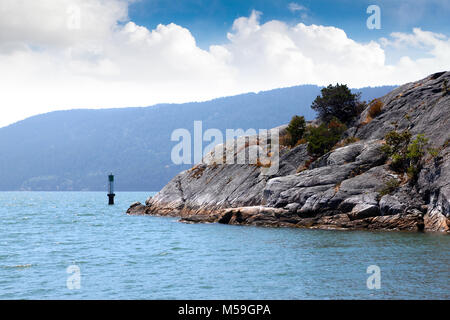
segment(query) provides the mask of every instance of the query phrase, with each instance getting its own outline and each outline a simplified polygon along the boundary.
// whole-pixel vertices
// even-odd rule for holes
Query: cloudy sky
[[[9,0],[0,0],[0,127],[36,114],[57,110],[77,108],[104,108],[138,106],[146,106],[162,102],[202,101],[217,97],[302,84],[325,85],[338,82],[354,87],[400,84],[419,79],[433,72],[450,69],[450,0],[387,0],[383,1],[321,0],[290,1],[274,0]],[[381,29],[368,29],[366,23],[368,6],[374,4],[380,7]]]

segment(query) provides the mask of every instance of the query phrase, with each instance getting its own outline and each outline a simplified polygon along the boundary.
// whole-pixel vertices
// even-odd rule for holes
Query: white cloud
[[[292,12],[302,11],[306,11],[308,9],[302,5],[299,4],[294,2],[292,2],[288,4],[288,9]]]
[[[304,6],[294,2],[292,2],[288,4],[288,9],[293,13],[300,13],[300,16],[302,20],[306,20],[308,18],[308,14],[306,12],[309,10]]]
[[[393,46],[399,48],[407,46],[415,48],[425,48],[437,46],[443,42],[445,43],[446,37],[444,34],[435,33],[421,30],[421,28],[414,28],[411,34],[396,32],[391,33],[392,40],[390,40],[382,37],[381,42],[386,46]]]
[[[124,0],[27,0],[1,0],[0,5],[0,43],[25,43],[31,46],[42,47],[66,47],[71,45],[101,41],[111,33],[119,21],[124,21],[128,19],[128,2]]]
[[[127,2],[123,0],[69,0],[19,1],[1,0],[0,8],[0,127],[31,115],[58,109],[138,106],[145,106],[161,102],[178,102],[208,100],[215,97],[307,83],[322,85],[337,82],[346,83],[353,87],[370,85],[399,84],[417,79],[439,70],[448,69],[450,42],[446,36],[415,29],[411,34],[393,33],[390,38],[371,43],[359,43],[351,39],[339,28],[300,24],[291,26],[276,20],[262,24],[258,21],[261,13],[253,12],[250,17],[237,18],[225,44],[211,46],[207,51],[199,48],[189,30],[175,24],[159,25],[152,31],[127,19]],[[393,48],[406,45],[422,48],[428,54],[427,58],[415,59],[404,57],[395,65],[387,65],[385,61],[385,47]],[[80,8],[80,28],[73,28],[73,11],[73,6]]]

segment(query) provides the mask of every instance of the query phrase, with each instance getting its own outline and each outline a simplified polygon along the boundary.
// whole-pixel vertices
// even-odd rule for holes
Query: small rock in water
[[[127,211],[126,213],[130,215],[140,215],[145,214],[145,210],[146,206],[143,205],[139,202],[134,202]]]

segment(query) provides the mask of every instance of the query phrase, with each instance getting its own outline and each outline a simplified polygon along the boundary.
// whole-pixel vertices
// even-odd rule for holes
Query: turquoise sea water
[[[0,299],[345,299],[450,299],[450,237],[445,235],[396,232],[327,231],[315,230],[262,228],[213,224],[185,224],[177,222],[175,218],[128,216],[124,212],[133,201],[144,201],[150,193],[117,193],[115,206],[108,206],[106,193],[82,192],[0,192]],[[379,266],[381,273],[381,289],[368,290],[366,281],[369,276],[366,272],[370,265]],[[77,276],[79,289],[67,284],[67,280]]]

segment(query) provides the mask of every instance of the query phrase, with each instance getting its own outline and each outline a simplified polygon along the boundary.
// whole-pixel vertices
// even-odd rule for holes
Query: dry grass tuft
[[[375,99],[371,102],[370,107],[368,113],[368,114],[372,119],[379,115],[384,105],[379,99]]]

